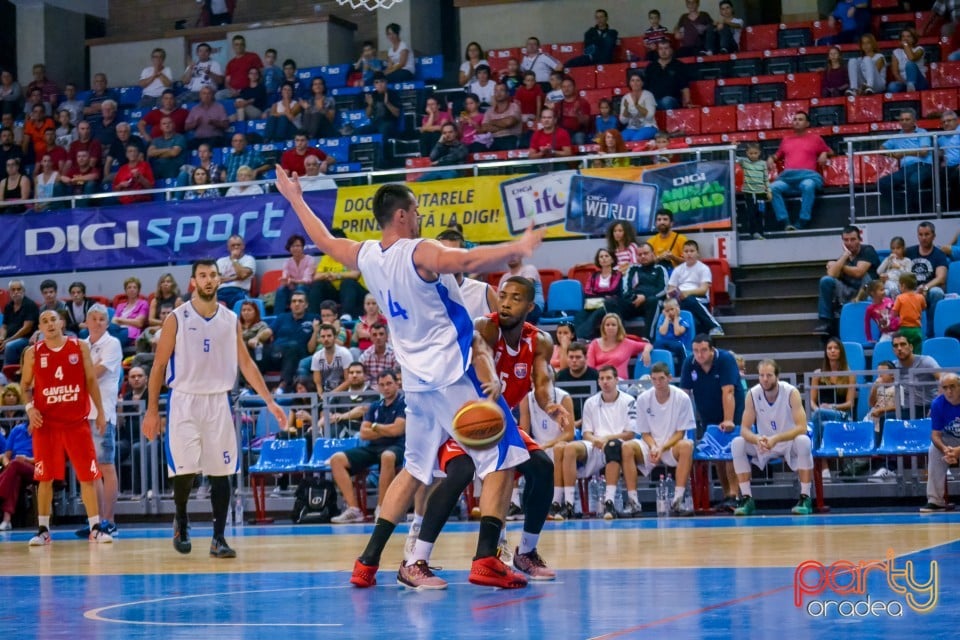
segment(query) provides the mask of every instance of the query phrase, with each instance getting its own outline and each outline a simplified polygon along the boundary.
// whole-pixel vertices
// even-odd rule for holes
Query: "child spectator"
[[[523,74],[522,85],[517,87],[514,93],[514,100],[519,104],[523,121],[526,122],[535,122],[538,117],[543,107],[544,93],[542,89],[536,81],[536,76],[532,71],[528,71]]]
[[[547,91],[545,98],[545,103],[558,103],[562,101],[564,97],[561,85],[565,76],[563,72],[559,71],[553,71],[549,77],[549,91]]]
[[[599,101],[598,105],[599,113],[595,119],[595,129],[598,137],[609,129],[618,129],[618,119],[612,112],[612,105],[609,99],[604,98]]]
[[[844,66],[843,62],[841,49],[837,46],[832,46],[828,52],[826,68],[825,66],[821,83],[823,97],[837,97],[844,96],[850,87],[849,80],[849,70]]]
[[[864,321],[864,332],[868,341],[874,341],[872,328],[875,323],[879,329],[880,334],[877,342],[890,341],[900,325],[900,319],[893,309],[894,302],[892,298],[885,295],[885,289],[882,280],[873,280],[864,289],[866,296],[871,299],[871,304],[867,308]]]
[[[679,304],[677,300],[672,298],[666,300],[663,305],[662,319],[657,329],[654,345],[654,349],[665,349],[672,354],[674,362],[674,371],[680,371],[686,355],[686,351],[681,337],[692,329],[687,321],[681,317]]]
[[[894,303],[893,310],[900,318],[899,334],[904,336],[911,343],[915,354],[920,354],[922,349],[922,315],[927,306],[925,296],[917,291],[917,278],[912,272],[902,273],[899,279],[901,293],[897,297]]]
[[[647,50],[646,59],[651,62],[656,62],[658,58],[657,46],[659,42],[668,40],[668,29],[660,24],[661,16],[659,10],[653,9],[648,12],[649,27],[644,30],[643,37],[644,44]]]
[[[507,60],[507,70],[500,75],[499,81],[507,85],[510,95],[513,97],[517,89],[523,83],[525,74],[521,74],[519,63],[514,57]]]
[[[879,373],[870,390],[869,401],[871,407],[870,416],[874,423],[875,438],[874,436],[875,447],[879,446],[881,438],[883,422],[886,415],[896,410],[895,387],[892,371],[894,367],[892,361],[884,361],[877,365]]]
[[[616,257],[616,268],[624,274],[631,265],[639,263],[638,256],[639,248],[636,242],[636,232],[633,225],[618,221],[611,224],[607,229],[606,234],[607,248],[610,253]]]
[[[375,73],[382,72],[385,68],[385,63],[376,57],[376,49],[371,41],[364,41],[361,56],[354,65],[354,70],[362,73],[362,86],[372,86]]]
[[[670,146],[671,141],[669,133],[665,132],[658,132],[651,141],[647,145],[648,149],[661,152],[653,157],[654,164],[669,164],[675,162],[675,155],[666,153]]]
[[[266,50],[263,59],[264,66],[260,71],[264,87],[267,95],[273,96],[278,90],[283,80],[283,72],[281,68],[276,65],[277,53],[275,49],[271,48]]]
[[[901,236],[896,236],[891,239],[890,246],[891,253],[883,261],[877,269],[878,274],[884,282],[884,286],[886,293],[889,297],[894,298],[900,293],[899,278],[903,273],[912,272],[912,260],[905,257],[905,241]]]
[[[755,142],[751,142],[746,145],[746,157],[738,157],[736,161],[743,170],[744,178],[742,190],[744,197],[747,233],[755,239],[764,239],[764,220],[767,202],[770,198],[767,163],[761,159],[761,146]]]

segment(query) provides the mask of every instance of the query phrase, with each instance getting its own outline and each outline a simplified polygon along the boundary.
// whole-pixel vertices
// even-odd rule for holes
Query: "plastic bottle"
[[[602,502],[601,498],[603,494],[602,482],[596,477],[592,477],[589,483],[588,491],[589,497],[589,508],[592,513],[596,514],[602,512]]]
[[[668,516],[668,497],[666,480],[663,474],[661,474],[657,487],[656,494],[656,505],[657,517],[662,518]]]
[[[262,360],[263,354],[263,347],[262,343],[258,342],[255,348],[255,360],[259,362]]]
[[[672,503],[675,496],[675,479],[671,476],[667,476],[666,481],[668,508]]]
[[[244,510],[243,499],[238,488],[235,493],[235,498],[233,512],[233,526],[244,526]]]

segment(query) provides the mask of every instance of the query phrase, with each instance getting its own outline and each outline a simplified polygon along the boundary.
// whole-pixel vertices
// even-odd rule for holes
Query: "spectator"
[[[886,61],[882,53],[878,51],[877,40],[872,34],[867,33],[860,37],[860,48],[861,56],[857,58],[851,58],[848,63],[849,84],[848,95],[868,95],[884,91],[886,84]]]
[[[87,151],[93,164],[99,167],[103,162],[103,148],[99,141],[92,137],[92,129],[89,123],[82,121],[77,125],[76,132],[76,138],[69,146],[68,150],[71,162],[77,162],[77,153],[81,150]]]
[[[64,197],[74,195],[91,195],[98,192],[101,180],[101,171],[92,161],[88,152],[84,150],[78,150],[76,157],[76,161],[70,164],[62,174],[59,183],[55,186],[54,193],[55,197]],[[77,200],[77,206],[87,206],[88,199]]]
[[[714,21],[708,13],[699,10],[699,0],[685,0],[687,12],[681,15],[676,26],[674,35],[679,45],[677,53],[679,57],[684,57],[700,55],[712,55],[713,51],[709,49],[708,42],[717,37],[713,33],[715,29]]]
[[[320,172],[326,174],[330,165],[335,161],[321,150],[308,145],[308,138],[306,133],[300,132],[294,136],[294,147],[284,152],[281,157],[281,166],[288,175],[295,173],[299,176],[305,175],[305,169],[304,162],[307,157],[317,157],[320,161]]]
[[[374,326],[381,325],[385,328],[387,324],[387,319],[382,313],[374,296],[368,293],[364,300],[364,314],[356,321],[354,339],[360,352],[364,352],[376,342],[373,338]],[[368,371],[368,376],[372,385],[376,384],[376,371],[372,372]],[[381,349],[374,353],[382,357],[385,351]],[[386,345],[387,334],[384,332],[384,345]]]
[[[225,172],[225,181],[229,183],[237,181],[239,169],[244,166],[251,170],[254,176],[272,168],[263,158],[260,153],[248,145],[246,137],[240,133],[235,133],[231,139],[232,152],[224,158]]]
[[[874,342],[873,325],[877,326],[880,335],[876,338],[876,342],[890,341],[899,327],[899,317],[893,313],[894,299],[885,295],[884,282],[878,279],[870,282],[866,285],[865,290],[871,302],[867,307],[864,318],[864,334],[869,342]],[[897,285],[897,295],[899,292],[899,279]]]
[[[661,42],[669,42],[669,30],[660,23],[661,15],[658,9],[653,9],[648,12],[648,20],[649,26],[644,30],[643,37],[644,45],[647,51],[645,57],[648,62],[655,62],[659,59],[658,47]],[[628,57],[633,57],[629,55],[632,52],[628,52]]]
[[[54,143],[58,146],[69,148],[70,144],[77,139],[76,127],[70,120],[70,113],[67,109],[62,109],[57,112],[56,121],[57,126],[55,130],[55,139]]]
[[[217,299],[231,309],[237,301],[248,298],[256,271],[256,258],[245,253],[245,244],[243,238],[238,235],[233,235],[227,240],[228,255],[217,260],[217,266],[221,283],[217,291]]]
[[[77,90],[75,83],[66,83],[64,91],[64,100],[58,104],[57,112],[66,110],[70,116],[70,120],[71,124],[76,125],[82,118],[82,112],[85,104],[81,101],[76,99]]]
[[[142,485],[141,444],[141,417],[148,399],[148,387],[147,370],[139,366],[132,366],[127,373],[126,389],[122,396],[122,401],[126,406],[122,424],[118,423],[117,458],[121,465],[130,469],[121,473],[121,479],[130,478],[130,484],[125,486],[140,496],[146,492]],[[163,447],[154,447],[158,465],[163,465]],[[149,457],[146,464],[150,464]]]
[[[317,262],[315,258],[304,253],[305,239],[302,235],[294,234],[287,239],[285,249],[290,253],[290,257],[283,264],[278,288],[275,293],[274,314],[288,311],[291,295],[297,291],[306,294],[312,282]]]
[[[2,397],[0,397],[0,406],[5,407],[0,413],[0,441],[4,436],[5,433],[8,438],[11,430],[17,425],[27,420],[26,412],[24,407],[26,402],[20,384],[15,382],[11,382],[3,384],[2,391]]]
[[[552,72],[563,72],[563,65],[558,61],[549,55],[541,51],[540,46],[540,42],[538,38],[531,36],[527,40],[524,50],[524,56],[520,64],[520,69],[525,72],[532,71],[535,75],[536,80],[542,86],[547,83]]]
[[[620,112],[620,121],[625,127],[622,134],[625,141],[643,141],[652,139],[657,132],[657,127],[655,118],[656,108],[656,100],[651,92],[644,89],[643,77],[639,74],[631,74],[629,80],[629,92],[624,95],[621,101]]]
[[[474,77],[476,67],[481,64],[486,64],[486,59],[482,47],[476,42],[469,42],[465,50],[464,61],[460,66],[458,77],[458,84],[465,87]]]
[[[38,106],[42,107],[43,115],[50,116],[54,113],[52,112],[51,105],[43,100],[42,91],[38,87],[27,91],[27,99],[24,101],[23,110],[25,117],[29,118],[33,111],[34,107]]]
[[[900,47],[893,51],[891,58],[890,74],[892,79],[887,88],[888,92],[895,93],[906,91],[922,91],[929,87],[926,77],[925,48],[919,44],[916,30],[910,26],[901,32]]]
[[[309,88],[305,82],[301,82],[297,70],[296,62],[292,59],[287,58],[283,63],[282,67],[283,75],[276,92],[267,97],[271,100],[279,100],[281,97],[281,91],[284,84],[290,84],[293,88],[295,99],[309,98]]]
[[[60,179],[60,175],[49,153],[46,153],[41,159],[34,177],[36,191],[35,198],[40,199],[48,199],[53,198],[56,187]],[[39,212],[55,208],[52,203],[36,202],[33,206],[35,211]]]
[[[164,117],[170,117],[173,122],[175,132],[181,134],[185,132],[186,121],[189,114],[187,110],[177,106],[175,95],[172,90],[165,90],[162,95],[158,106],[145,114],[138,123],[138,131],[145,141],[163,136],[161,122]]]
[[[42,298],[42,303],[38,307],[40,313],[49,310],[60,312],[66,310],[66,305],[57,298],[58,284],[53,280],[48,278],[42,281],[40,285],[40,289]]]
[[[113,101],[106,101],[101,104],[101,117],[95,120],[90,121],[93,137],[105,148],[109,148],[116,137],[116,129],[119,123],[117,119],[117,104]]]
[[[420,132],[421,152],[427,156],[429,153],[440,140],[444,124],[448,122],[452,122],[452,117],[449,111],[442,107],[437,97],[430,95],[425,102],[425,114],[421,120]]]
[[[657,233],[649,237],[647,241],[654,250],[657,262],[664,264],[669,270],[681,265],[685,260],[683,248],[688,240],[685,235],[672,229],[673,219],[673,212],[667,209],[659,209],[655,216],[655,226]]]
[[[215,198],[219,198],[221,195],[219,188],[202,188],[187,191],[182,198],[185,200],[191,200]],[[212,184],[207,170],[202,167],[197,167],[193,169],[191,176],[191,184],[200,187]]]
[[[943,373],[940,379],[941,394],[936,397],[930,407],[931,433],[931,443],[928,453],[927,503],[919,510],[924,513],[942,512],[948,509],[945,494],[945,488],[948,472],[948,467],[957,465],[960,460],[960,378],[955,372]]]
[[[479,128],[479,132],[491,135],[493,140],[490,149],[494,151],[512,150],[517,148],[522,130],[522,116],[519,106],[512,101],[506,83],[497,82],[493,94],[493,102],[491,106],[484,114],[482,123]]]
[[[438,166],[457,165],[466,163],[468,158],[468,148],[459,140],[456,125],[448,121],[442,126],[440,138],[430,153],[431,166]],[[429,172],[423,175],[420,181],[427,180],[449,179],[458,177],[459,173],[453,170]]]
[[[345,373],[348,367],[354,359],[352,354],[346,347],[336,344],[337,328],[332,324],[322,323],[316,320],[313,324],[313,330],[318,339],[320,346],[312,356],[310,368],[318,393],[329,392],[337,392],[346,390],[348,383]]]
[[[599,248],[596,253],[593,264],[597,269],[590,276],[584,287],[584,308],[575,316],[576,334],[585,338],[596,334],[596,330],[600,320],[605,313],[605,306],[616,305],[621,287],[622,273],[615,268],[613,255],[607,248]]]
[[[162,325],[162,321],[160,317],[160,313],[162,309],[167,308],[171,310],[181,305],[183,301],[177,282],[171,273],[163,273],[158,280],[157,286],[149,306],[148,321],[148,326],[153,327],[158,327]]]
[[[928,35],[935,25],[940,25],[940,33],[942,37],[951,37],[956,30],[957,23],[960,22],[960,7],[955,0],[935,0],[931,8],[931,13],[927,21],[922,30],[923,35]]]
[[[294,85],[285,82],[280,89],[280,99],[273,104],[267,116],[267,122],[264,134],[265,139],[269,141],[290,140],[300,128],[302,123],[300,103],[294,98]]]
[[[125,191],[136,191],[152,189],[155,187],[155,181],[150,164],[145,161],[138,145],[131,143],[126,148],[127,163],[119,167],[113,181],[112,190],[116,192]],[[120,204],[126,205],[141,202],[150,202],[153,198],[152,194],[138,194],[132,195],[118,196]]]
[[[254,184],[255,177],[254,170],[247,166],[242,164],[237,171],[236,176],[236,182],[243,184],[235,184],[227,189],[225,196],[231,197],[261,195],[265,192],[259,184]]]
[[[8,127],[3,127],[0,131],[0,158],[5,162],[11,159],[17,159],[22,163],[25,157],[25,153],[20,145],[16,144],[13,130]]]
[[[603,65],[610,64],[613,60],[613,54],[618,42],[618,34],[617,30],[610,28],[608,22],[608,13],[603,9],[596,9],[595,14],[595,26],[587,30],[584,34],[584,54],[567,61],[565,67],[573,67]]]
[[[196,101],[200,96],[201,89],[208,87],[211,91],[211,98],[224,78],[219,62],[210,58],[211,46],[204,42],[196,46],[197,59],[189,62],[181,78],[185,91],[178,97],[181,102],[187,103]]]
[[[507,262],[508,269],[501,277],[497,286],[497,292],[501,291],[510,278],[519,276],[530,280],[534,285],[534,309],[528,313],[527,321],[534,324],[536,323],[542,313],[545,306],[544,296],[542,284],[539,272],[535,266],[531,264],[524,264],[521,258],[518,257]]]
[[[339,303],[344,312],[352,316],[359,316],[363,310],[363,301],[367,291],[364,287],[362,277],[359,270],[349,270],[342,264],[329,255],[325,254],[319,258],[309,294],[310,309],[319,313],[323,302],[329,300]],[[335,229],[330,232],[336,237],[345,237],[341,229]]]
[[[476,76],[465,88],[466,92],[476,95],[480,103],[480,107],[482,111],[486,111],[493,102],[496,82],[491,80],[490,68],[486,63],[482,63],[476,66],[475,72]]]
[[[311,95],[309,99],[301,99],[299,103],[302,109],[302,128],[309,138],[331,138],[339,136],[336,126],[336,104],[333,98],[326,94],[326,85],[324,79],[318,76],[313,78],[311,82]]]
[[[223,146],[225,133],[230,124],[227,114],[222,104],[214,100],[214,90],[206,85],[199,90],[200,101],[189,112],[184,125],[185,131],[193,131],[194,135],[189,144],[191,149],[196,149],[200,144],[205,143],[218,147]]]
[[[39,310],[37,304],[25,295],[25,288],[22,280],[11,280],[8,285],[10,300],[3,308],[3,323],[0,327],[0,349],[3,353],[4,359],[3,365],[20,365],[20,356],[37,326],[39,318]]]
[[[5,113],[17,114],[21,112],[20,110],[23,99],[23,93],[20,84],[15,80],[12,72],[8,70],[2,70],[0,73],[0,112]]]
[[[56,144],[55,139],[55,132],[51,129],[47,129],[44,133],[44,147],[39,155],[34,157],[40,159],[46,155],[50,156],[53,166],[62,174],[71,164],[71,157],[67,149]]]
[[[514,93],[514,101],[518,103],[521,112],[521,116],[525,124],[532,125],[542,111],[544,102],[544,93],[542,88],[536,81],[536,75],[531,71],[527,71],[523,73],[523,81],[521,86],[518,86]]]
[[[261,80],[261,71],[256,68],[251,68],[248,72],[248,84],[241,89],[234,101],[236,111],[229,119],[235,122],[239,122],[260,118],[269,106],[267,98],[268,91]]]
[[[49,129],[55,131],[56,127],[55,123],[46,113],[42,104],[38,104],[31,107],[30,116],[24,123],[24,133],[21,146],[25,155],[29,153],[32,145],[34,157],[38,154],[42,156],[46,147],[44,132]]]
[[[555,330],[556,340],[550,362],[550,366],[557,372],[568,367],[568,352],[569,348],[577,339],[574,325],[568,320],[562,320]]]
[[[874,422],[874,444],[875,448],[880,446],[882,430],[886,416],[895,415],[897,400],[897,390],[893,375],[894,363],[890,361],[883,361],[876,365],[878,376],[871,386],[869,400],[870,410],[868,416]]]
[[[841,49],[835,45],[829,49],[821,83],[822,93],[823,97],[837,97],[850,94],[851,85],[849,71],[844,68]]]
[[[339,346],[348,347],[351,341],[351,334],[350,330],[344,327],[339,316],[339,306],[337,302],[333,300],[324,300],[320,305],[320,323],[332,325],[335,330],[335,341]],[[345,314],[348,318],[350,314]]]
[[[586,353],[589,345],[581,341],[576,341],[571,343],[567,349],[568,366],[558,371],[556,381],[563,384],[564,389],[573,395],[574,407],[575,427],[580,429],[582,420],[582,410],[584,402],[582,393],[592,393],[588,390],[596,387],[587,383],[596,383],[598,379],[598,371],[587,364]],[[583,382],[583,387],[576,384]]]
[[[928,135],[908,138],[890,138],[882,144],[882,148],[889,151],[886,155],[899,159],[899,167],[897,171],[880,178],[877,183],[878,191],[885,197],[889,197],[894,209],[898,209],[898,204],[904,201],[896,196],[903,191],[905,200],[912,194],[918,194],[922,188],[929,186],[932,180],[933,162],[932,153],[929,149],[932,145],[932,140]],[[925,129],[916,126],[916,111],[911,108],[900,109],[898,117],[901,127],[900,134],[926,133]],[[907,202],[908,209],[911,204]]]
[[[773,207],[777,221],[784,225],[787,231],[803,229],[810,224],[817,191],[823,188],[823,179],[817,168],[826,165],[832,152],[820,136],[809,132],[810,121],[807,112],[799,111],[793,114],[793,133],[784,137],[776,153],[767,159],[770,170],[775,170],[777,161],[783,161],[783,169],[770,187]],[[791,224],[784,197],[798,192],[802,195],[798,221]]]
[[[163,180],[176,178],[181,166],[187,161],[187,144],[183,135],[175,132],[173,119],[169,116],[164,116],[160,123],[162,135],[152,140],[147,152],[155,179]]]
[[[387,78],[383,73],[377,72],[374,76],[374,91],[365,94],[366,114],[371,123],[362,132],[378,133],[386,138],[395,135],[401,112],[401,104],[399,96],[395,91],[388,89]]]
[[[31,199],[31,179],[21,173],[20,160],[16,158],[6,160],[6,176],[0,185],[0,212],[5,213],[20,213],[26,210],[26,206],[19,204],[10,204],[18,201]]]
[[[880,261],[875,249],[870,244],[863,244],[859,227],[848,225],[842,231],[843,253],[835,260],[828,261],[826,265],[826,275],[820,278],[818,312],[819,322],[813,333],[830,335],[836,311],[839,307],[853,299],[865,283],[878,277],[877,271]]]
[[[756,239],[763,239],[764,235],[766,203],[770,198],[770,189],[768,181],[768,165],[761,158],[761,148],[758,142],[748,142],[746,146],[746,157],[739,157],[735,160],[743,170],[744,180],[742,190],[745,205],[746,233]]]
[[[699,260],[699,247],[695,240],[687,240],[683,245],[684,262],[674,268],[668,283],[667,296],[678,299],[681,309],[690,311],[694,318],[697,333],[707,333],[711,336],[724,335],[722,327],[709,310],[709,294],[712,277],[710,269]]]
[[[540,120],[540,128],[535,131],[530,139],[529,158],[533,159],[557,157],[568,157],[573,155],[572,141],[569,134],[565,129],[558,127],[554,111],[548,108],[544,108],[541,113]]]
[[[464,99],[464,108],[459,117],[460,140],[472,152],[479,152],[487,150],[492,141],[492,136],[478,133],[483,121],[484,115],[480,110],[480,102],[475,94],[467,93]]]
[[[377,53],[375,45],[370,41],[364,41],[362,47],[362,51],[361,56],[353,66],[354,71],[360,72],[362,86],[372,86],[375,74],[379,72],[383,72],[386,67],[385,63],[376,57]],[[461,82],[461,86],[465,83]]]
[[[574,145],[581,145],[586,144],[592,123],[591,111],[590,106],[586,99],[578,95],[574,80],[566,76],[561,83],[561,89],[563,93],[563,98],[552,105],[559,126],[566,130],[570,135],[571,140]]]
[[[613,113],[612,102],[606,98],[602,98],[598,103],[598,114],[594,120],[594,127],[598,140],[606,130],[618,130],[619,124],[617,115]]]
[[[713,29],[709,29],[706,34],[707,53],[719,52],[720,54],[735,53],[739,51],[739,44],[744,25],[744,21],[740,18],[734,16],[734,9],[731,0],[721,0],[719,7],[720,16],[713,25]]]
[[[303,191],[324,190],[334,188],[337,184],[332,180],[321,175],[321,162],[318,157],[308,156],[304,160],[305,175],[300,180]]]
[[[33,79],[27,86],[27,94],[38,88],[41,92],[42,101],[48,105],[47,114],[52,113],[58,103],[59,91],[55,83],[47,78],[45,64],[39,63],[32,66],[32,75]]]
[[[86,328],[86,315],[88,310],[96,301],[87,297],[85,283],[77,281],[70,284],[69,291],[71,299],[70,303],[66,305],[66,322],[65,326],[67,331],[75,335],[79,334],[81,330]]]
[[[632,357],[639,356],[646,366],[650,366],[650,353],[654,346],[647,340],[627,335],[621,319],[616,313],[607,313],[602,319],[600,325],[600,336],[590,342],[587,352],[587,364],[599,370],[605,365],[611,365],[615,368],[620,379],[629,379],[628,364]]]
[[[934,321],[936,306],[945,296],[945,290],[950,262],[950,258],[940,249],[935,244],[936,230],[933,222],[925,221],[918,224],[917,231],[918,244],[907,248],[904,256],[911,261],[910,270],[916,277],[918,285],[917,291],[926,297],[927,315],[927,327],[928,337],[933,337]]]
[[[616,312],[622,319],[629,320],[642,315],[645,321],[644,327],[648,335],[653,335],[653,321],[661,300],[665,298],[668,276],[665,267],[657,263],[653,247],[648,243],[643,243],[638,250],[638,263],[630,265],[623,277],[620,296],[615,302],[606,305],[606,312]]]
[[[960,208],[960,136],[957,131],[958,121],[957,113],[950,109],[945,109],[941,114],[942,131],[951,135],[941,136],[939,140],[942,154],[941,165],[943,169],[943,177],[941,181],[941,197],[951,211]],[[953,251],[944,251],[949,255]]]
[[[95,127],[102,116],[102,110],[101,105],[108,100],[115,103],[120,99],[115,91],[108,88],[108,83],[107,76],[103,73],[97,73],[93,76],[91,89],[87,97],[84,102],[83,117]]]
[[[116,311],[111,321],[115,325],[127,328],[129,341],[134,343],[148,324],[149,303],[141,294],[141,281],[136,277],[131,276],[125,279],[123,285],[126,298],[119,301],[115,306]]]
[[[407,82],[412,81],[415,76],[415,58],[412,50],[400,37],[401,27],[395,23],[391,23],[386,26],[385,32],[389,45],[387,51],[388,63],[384,73],[388,81],[392,83]]]
[[[869,0],[837,0],[835,8],[828,18],[828,25],[831,31],[836,30],[839,25],[839,31],[834,35],[819,40],[817,44],[822,45],[845,44],[858,42],[860,38],[864,33],[869,31],[870,19]]]
[[[597,135],[595,142],[599,147],[595,153],[602,156],[609,154],[623,154],[629,151],[627,148],[620,131],[615,128],[610,128]],[[598,158],[592,162],[595,168],[627,167],[631,166],[630,158],[625,156],[614,158]]]
[[[915,274],[907,272],[901,275],[899,280],[901,293],[897,296],[892,310],[900,318],[900,326],[898,333],[908,338],[915,353],[921,354],[923,338],[922,323],[923,311],[927,308],[925,296],[917,291],[917,280]]]
[[[680,315],[680,306],[675,298],[667,298],[663,304],[663,311],[660,323],[654,335],[654,348],[669,351],[673,357],[675,371],[680,371],[686,355],[686,350],[682,337],[695,329]]]
[[[264,336],[264,341],[272,339],[272,343],[266,358],[265,370],[281,369],[282,385],[283,389],[293,389],[294,376],[301,360],[314,352],[317,345],[317,336],[313,330],[313,322],[318,318],[315,314],[307,313],[307,297],[300,292],[295,292],[291,295],[290,312],[279,313],[271,324],[269,336]]]
[[[4,450],[0,456],[0,511],[2,511],[2,522],[0,522],[0,533],[12,530],[12,517],[21,498],[21,491],[32,484],[34,476],[34,463],[32,437],[26,420],[13,428],[6,439]]]
[[[822,374],[811,379],[810,400],[810,407],[813,412],[809,419],[813,427],[812,437],[815,450],[821,446],[823,434],[823,423],[829,421],[845,422],[850,419],[857,405],[856,400],[857,393],[856,376],[849,374],[850,368],[848,364],[846,350],[840,338],[830,337],[825,344],[822,364],[814,373]],[[829,477],[829,471],[825,469],[824,478]]]
[[[140,108],[152,108],[158,105],[162,96],[173,85],[173,77],[172,70],[165,63],[166,51],[161,48],[155,48],[151,54],[152,65],[143,69],[140,76],[139,85],[142,90],[142,96],[139,104]]]
[[[249,72],[250,68],[263,69],[263,63],[258,55],[253,52],[246,52],[246,44],[244,36],[237,34],[232,39],[232,46],[235,56],[226,64],[224,83],[224,88],[217,93],[216,98],[223,99],[236,98],[244,87],[248,85]]]
[[[146,154],[146,146],[141,138],[132,134],[132,128],[130,124],[126,122],[121,122],[117,124],[115,138],[106,150],[106,157],[104,161],[104,181],[112,181],[121,159],[126,159],[126,150],[128,145],[134,145],[142,156]]]
[[[202,0],[197,4],[202,4],[201,14],[198,20],[198,27],[215,26],[231,24],[233,19],[233,15],[237,4],[236,0]]]
[[[214,184],[223,182],[225,175],[225,171],[222,166],[212,161],[212,150],[209,144],[203,142],[197,149],[198,161],[197,166],[187,165],[183,166],[177,178],[177,187],[189,186],[195,184],[193,174],[195,169],[204,169],[208,181],[204,184]]]
[[[359,434],[361,440],[366,441],[367,445],[335,454],[330,461],[333,476],[348,508],[330,521],[337,523],[362,522],[365,516],[359,509],[350,475],[379,464],[378,503],[375,514],[379,514],[380,505],[389,486],[402,464],[405,438],[405,403],[394,372],[383,372],[378,381],[382,398],[371,405],[364,415]]]
[[[241,337],[252,359],[262,368],[263,362],[263,353],[264,345],[269,342],[270,330],[267,324],[261,319],[259,307],[253,300],[244,300],[241,304],[239,318]]]
[[[691,106],[689,83],[689,72],[686,64],[681,62],[674,57],[673,49],[669,41],[661,41],[657,46],[658,57],[644,69],[644,84],[657,100],[656,107],[663,110],[676,109],[682,107],[687,108]]]

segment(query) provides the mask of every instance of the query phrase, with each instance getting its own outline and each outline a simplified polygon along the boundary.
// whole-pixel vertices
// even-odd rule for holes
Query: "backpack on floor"
[[[336,485],[330,480],[324,477],[314,476],[306,476],[299,484],[296,491],[293,511],[291,516],[294,523],[303,523],[308,521],[315,523],[328,523],[332,518],[340,513],[337,501]]]

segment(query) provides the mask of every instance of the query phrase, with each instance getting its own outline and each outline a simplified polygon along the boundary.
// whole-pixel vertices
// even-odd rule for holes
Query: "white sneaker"
[[[12,526],[11,522],[7,521],[4,521],[0,522],[0,531],[8,531],[12,530]]]
[[[498,548],[497,555],[502,562],[509,566],[513,564],[514,554],[513,548],[509,544],[505,535],[502,534]]]
[[[410,564],[415,549],[415,545],[420,531],[421,526],[411,524],[409,532],[404,544],[404,562]]]
[[[50,545],[52,541],[49,531],[46,529],[44,529],[30,539],[29,546],[43,546]]]
[[[364,518],[363,514],[358,507],[350,507],[341,514],[332,518],[330,523],[338,524],[364,522]]]
[[[896,474],[884,467],[883,466],[868,478],[868,482],[879,483],[890,482],[895,480]]]
[[[281,496],[281,489],[279,485],[276,485],[272,490],[270,495],[272,496],[270,497],[277,497]]]
[[[108,533],[102,529],[99,524],[91,529],[89,536],[89,541],[104,544],[113,542],[113,537]]]
[[[822,471],[822,480],[825,482],[831,482],[832,480],[831,472],[829,468],[824,468]]]

